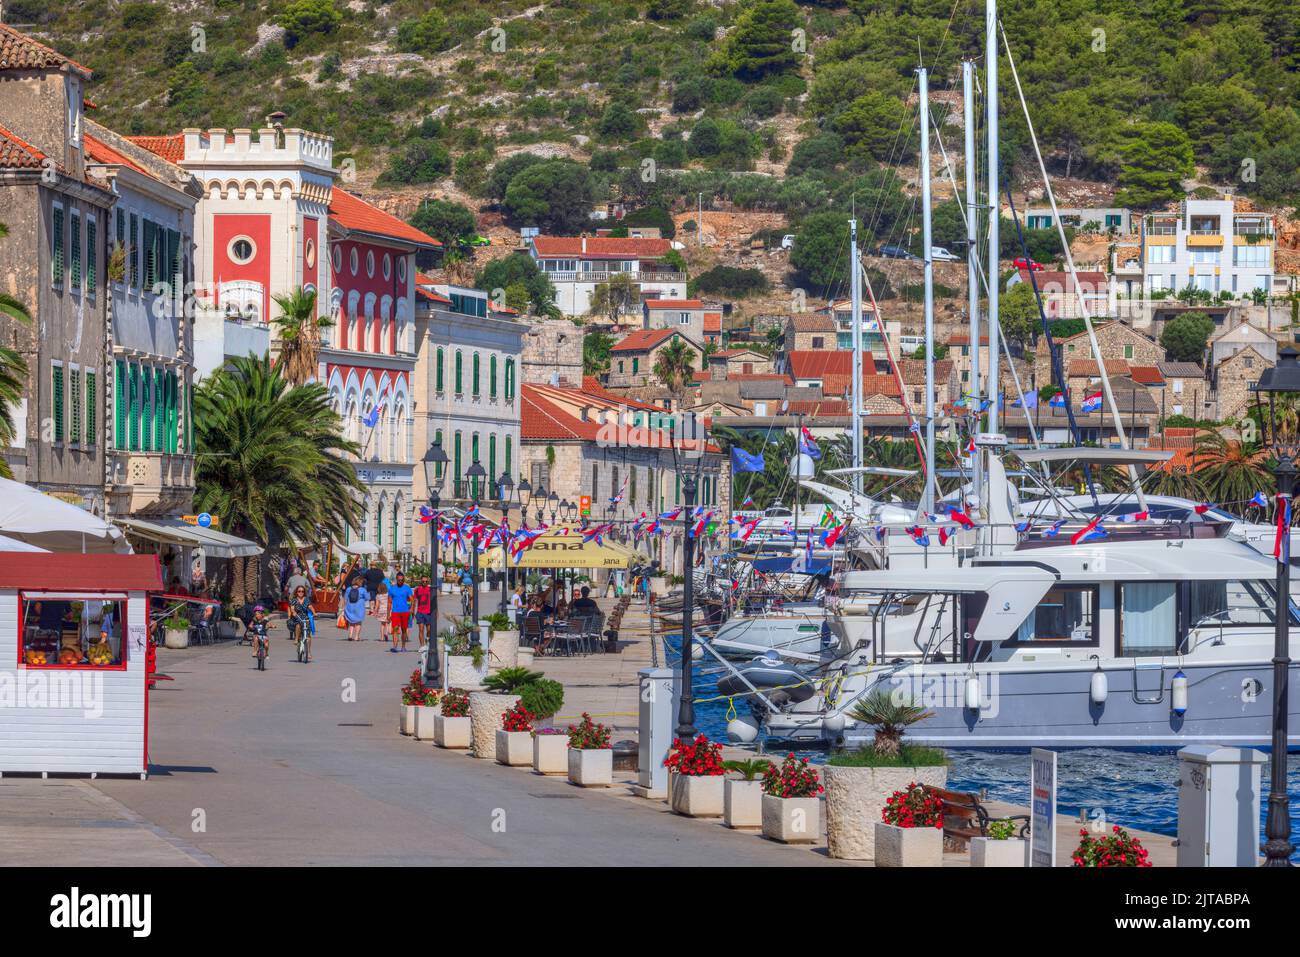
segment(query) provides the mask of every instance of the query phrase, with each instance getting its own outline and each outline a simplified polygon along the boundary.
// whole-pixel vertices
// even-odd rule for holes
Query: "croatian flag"
[[[975,528],[975,522],[965,513],[955,507],[949,507],[948,512],[948,518],[965,528]]]
[[[696,523],[692,531],[692,535],[697,538],[704,533],[713,515],[713,511],[709,511],[700,518]]]
[[[1099,411],[1102,406],[1102,392],[1099,391],[1085,397],[1081,406],[1083,413],[1089,413]]]
[[[976,444],[973,435],[972,435],[969,440],[966,450],[967,453],[974,453],[976,450]]]
[[[1195,506],[1194,507],[1194,512],[1199,515],[1205,515],[1210,509],[1214,507],[1211,503],[1204,502]]]
[[[799,453],[808,455],[812,459],[817,460],[821,458],[821,451],[816,441],[807,427],[801,427],[798,449]]]
[[[930,543],[928,535],[923,527],[917,526],[913,526],[906,529],[907,534],[911,536],[915,542],[923,547],[928,548]]]
[[[1058,392],[1050,399],[1049,406],[1057,408],[1064,408],[1066,405],[1066,398],[1064,392]]]
[[[1268,499],[1262,491],[1257,491],[1251,500],[1247,504],[1263,508],[1267,508],[1268,504]]]
[[[834,526],[822,533],[822,537],[823,545],[827,547],[833,547],[842,535],[847,526],[847,523]]]
[[[417,521],[422,524],[428,523],[442,513],[436,513],[427,506],[422,505],[419,511],[419,515]]]
[[[1291,496],[1280,493],[1277,497],[1279,504],[1277,512],[1277,527],[1273,554],[1279,563],[1288,563],[1290,546],[1291,504]]]
[[[1118,521],[1125,523],[1147,522],[1150,518],[1150,511],[1141,511],[1139,512],[1125,514],[1118,516]]]
[[[946,545],[949,538],[954,533],[950,533],[946,527],[941,527],[938,532],[939,542],[941,546]]]
[[[747,541],[756,527],[759,523],[760,519],[755,519],[749,522],[741,522],[738,527],[732,531],[731,536],[735,540]]]
[[[683,509],[679,506],[673,510],[659,514],[656,521],[674,521],[679,517]]]
[[[741,507],[743,509],[748,509],[756,507],[752,496],[749,496],[742,502]]]
[[[1059,520],[1043,532],[1044,537],[1056,537],[1065,523],[1065,520]]]
[[[1101,516],[1097,516],[1089,523],[1077,532],[1071,538],[1072,544],[1077,545],[1090,540],[1106,537],[1107,533],[1104,527],[1101,523]]]

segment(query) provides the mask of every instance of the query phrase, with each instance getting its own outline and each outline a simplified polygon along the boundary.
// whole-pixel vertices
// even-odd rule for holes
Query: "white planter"
[[[519,644],[519,634],[516,630],[493,632],[490,639],[488,657],[489,668],[496,670],[518,666]]]
[[[412,705],[402,705],[400,710],[399,725],[399,733],[403,735],[411,735],[414,733],[415,721],[415,714],[416,706]]]
[[[612,766],[613,750],[609,748],[603,749],[568,749],[568,777],[570,782],[583,787],[612,787]]]
[[[724,810],[724,777],[720,775],[710,776],[696,776],[670,772],[669,777],[669,803],[672,811],[683,816],[698,817],[721,817]]]
[[[471,717],[445,717],[440,714],[435,717],[434,742],[439,747],[450,749],[468,749],[471,742]]]
[[[514,732],[499,730],[495,733],[495,758],[497,762],[507,766],[524,767],[532,765],[533,756],[533,737],[530,731]]]
[[[996,840],[985,837],[977,837],[970,840],[970,861],[972,867],[1026,867],[1026,841],[1017,838],[1001,840]]]
[[[483,674],[479,669],[475,667],[471,656],[463,655],[448,655],[447,660],[447,687],[469,690],[477,689],[480,685]]]
[[[875,867],[942,867],[943,831],[940,827],[903,828],[881,822],[875,825]]]
[[[535,660],[535,648],[530,647],[521,647],[517,648],[516,664],[520,667],[532,668]]]
[[[418,740],[428,741],[436,739],[436,723],[439,716],[439,710],[437,706],[416,706],[412,708],[414,713],[410,733]]]
[[[472,692],[470,696],[470,717],[472,729],[472,749],[475,757],[486,759],[495,759],[496,733],[501,730],[503,715],[520,701],[519,695],[501,694],[486,692]]]
[[[796,798],[781,798],[763,794],[761,804],[761,824],[763,837],[785,843],[813,843],[818,840],[820,832],[820,800],[814,797]]]
[[[533,770],[540,774],[560,775],[568,773],[568,734],[534,734],[532,746],[532,760]]]
[[[762,826],[762,780],[747,781],[742,779],[727,778],[724,784],[724,823],[730,828],[758,828]]]
[[[913,782],[945,788],[947,781],[947,766],[925,767],[840,767],[828,765],[822,768],[826,802],[828,852],[831,857],[854,860],[870,860],[876,857],[876,825],[882,822],[882,812],[889,797],[896,791],[904,790]]]
[[[188,647],[189,643],[189,633],[188,629],[173,629],[169,628],[165,630],[164,643],[165,647],[172,649],[183,649]]]

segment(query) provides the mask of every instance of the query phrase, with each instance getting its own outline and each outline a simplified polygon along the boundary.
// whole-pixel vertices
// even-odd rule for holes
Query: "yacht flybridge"
[[[818,691],[803,701],[778,704],[756,693],[750,698],[755,717],[775,739],[860,745],[874,733],[853,719],[854,705],[877,688],[924,706],[930,715],[908,731],[908,740],[935,745],[986,748],[1094,746],[1163,749],[1211,743],[1261,747],[1269,745],[1275,595],[1273,562],[1227,536],[1227,523],[1198,523],[1125,530],[1099,541],[1077,544],[1058,538],[1028,538],[1009,551],[945,569],[851,572],[843,576],[833,624],[841,654],[813,683]],[[1292,658],[1300,658],[1300,612],[1289,602]]]

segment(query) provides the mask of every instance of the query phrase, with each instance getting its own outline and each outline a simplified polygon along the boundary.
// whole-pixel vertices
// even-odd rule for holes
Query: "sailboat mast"
[[[857,219],[852,217],[849,221],[850,229],[851,321],[852,337],[851,392],[852,465],[856,469],[863,467],[862,403],[863,372],[861,288],[857,235]],[[852,488],[858,494],[862,493],[862,474],[855,471],[853,475]]]
[[[923,511],[930,512],[934,509],[936,485],[935,478],[934,337],[931,183],[929,139],[928,71],[922,67],[917,70],[919,81],[919,99],[921,138],[921,198],[923,231],[925,340],[926,344],[925,365],[926,462],[925,489],[922,505]]]
[[[998,321],[1000,244],[999,240],[1000,196],[999,175],[997,54],[998,49],[996,0],[986,0],[986,41],[987,103],[986,124],[987,130],[988,196],[989,216],[987,264],[989,363],[987,374],[990,405],[988,432],[997,433],[999,426],[999,338],[996,331]],[[974,341],[971,347],[978,352],[979,342]]]
[[[971,365],[969,394],[975,397],[975,409],[978,416],[981,385],[979,296],[979,275],[977,245],[977,199],[976,146],[974,97],[974,63],[965,59],[962,64],[965,166],[965,186],[968,292],[968,337],[970,345]],[[983,489],[983,465],[981,452],[978,447],[973,457],[973,488],[981,503],[986,501]],[[977,417],[973,428],[978,431],[981,420]]]

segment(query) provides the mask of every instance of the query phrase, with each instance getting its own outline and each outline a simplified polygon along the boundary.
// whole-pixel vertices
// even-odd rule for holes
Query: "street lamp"
[[[547,490],[542,482],[532,496],[537,503],[536,516],[536,520],[539,525],[544,523],[545,519],[544,512],[547,500]]]
[[[428,492],[431,515],[429,523],[430,533],[431,578],[433,582],[431,593],[431,622],[426,653],[424,680],[426,684],[436,684],[440,671],[437,637],[438,633],[438,600],[441,584],[438,574],[439,558],[439,544],[437,531],[441,489],[445,474],[445,467],[449,459],[439,441],[435,441],[421,459]]]
[[[552,524],[556,523],[560,500],[558,494],[552,489],[546,501]]]
[[[502,528],[507,526],[508,515],[513,499],[514,483],[508,472],[503,472],[497,482],[498,486],[502,517]],[[504,614],[507,609],[507,583],[508,575],[507,552],[507,543],[503,540],[498,543],[502,553],[501,596],[499,610]]]
[[[1275,615],[1275,644],[1273,660],[1272,743],[1270,789],[1265,827],[1266,840],[1263,846],[1266,867],[1288,867],[1293,849],[1287,791],[1288,741],[1289,641],[1291,619],[1289,592],[1290,573],[1289,560],[1289,527],[1282,543],[1283,551],[1276,566],[1277,609]],[[1278,393],[1300,394],[1300,353],[1290,347],[1281,350],[1277,366],[1265,370],[1252,391],[1268,393],[1268,414],[1265,421],[1265,444],[1276,452],[1277,509],[1290,507],[1297,486],[1297,436],[1288,432],[1280,435],[1276,415],[1275,398]]]
[[[704,460],[704,430],[694,413],[690,413],[681,420],[681,427],[671,443],[674,471],[680,476],[684,507],[682,517],[684,534],[683,545],[683,601],[681,647],[681,692],[675,736],[685,742],[695,738],[693,689],[693,580],[694,544],[692,519],[700,475]]]
[[[470,545],[472,590],[471,603],[471,619],[475,628],[475,644],[481,644],[477,629],[479,617],[478,547],[472,541]],[[474,460],[466,472],[466,476],[470,481],[470,489],[476,494],[479,488],[479,481],[487,477],[487,472],[478,461]],[[477,505],[477,494],[475,495],[475,504]]]

